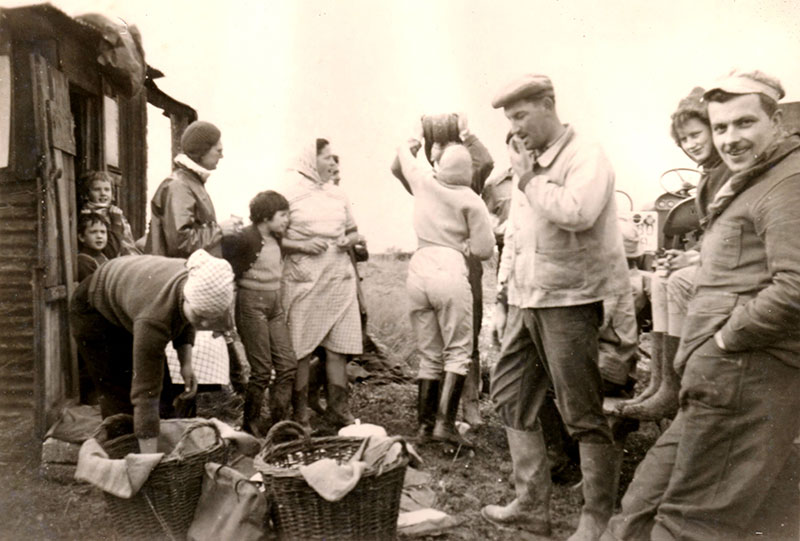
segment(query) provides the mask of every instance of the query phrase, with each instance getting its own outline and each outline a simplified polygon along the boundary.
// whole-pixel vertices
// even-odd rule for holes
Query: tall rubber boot
[[[473,353],[468,373],[466,377],[461,404],[462,414],[463,421],[469,424],[472,428],[476,428],[482,424],[482,420],[479,407],[480,389],[481,385],[480,358],[479,353],[476,349]]]
[[[309,407],[319,415],[325,414],[325,409],[320,402],[321,394],[325,386],[326,379],[324,366],[320,359],[315,356],[309,361],[309,396],[308,401]]]
[[[680,383],[680,379],[674,367],[674,358],[680,341],[679,337],[665,335],[662,362],[662,373],[661,384],[657,392],[649,398],[636,404],[627,406],[622,410],[622,414],[627,417],[642,420],[656,421],[666,418],[671,418],[675,416],[678,410],[678,399]]]
[[[294,380],[288,380],[274,385],[270,388],[268,401],[269,407],[271,424],[273,425],[289,418],[289,411],[292,398],[294,384]]]
[[[606,528],[614,509],[617,494],[621,461],[621,449],[616,445],[609,443],[588,443],[581,442],[579,446],[581,459],[582,487],[584,502],[576,532],[567,541],[595,541],[599,540]]]
[[[297,360],[298,361],[291,401],[293,408],[292,420],[303,426],[310,432],[311,431],[310,418],[310,411],[308,407],[309,381],[309,356]]]
[[[328,383],[327,388],[327,407],[325,411],[325,419],[338,427],[349,425],[355,423],[355,419],[351,413],[349,407],[349,392],[346,386],[341,386]]]
[[[436,419],[436,415],[438,407],[439,397],[440,380],[418,379],[418,390],[417,413],[418,423],[417,442],[421,444],[429,442],[431,440]]]
[[[452,372],[445,372],[444,378],[440,388],[440,395],[432,437],[434,441],[446,442],[466,447],[472,447],[472,443],[461,436],[455,425],[458,409],[466,377]]]
[[[242,430],[258,438],[262,438],[266,435],[262,424],[261,413],[264,394],[264,389],[252,384],[248,384],[245,395],[243,410],[243,419]]]
[[[506,506],[490,505],[481,508],[481,516],[496,525],[521,529],[538,535],[549,536],[551,531],[550,516],[550,500],[552,487],[545,443],[541,429],[534,431],[523,431],[505,427],[513,466],[513,473],[516,498]]]
[[[627,416],[626,409],[630,406],[637,404],[647,399],[656,394],[661,385],[663,368],[665,333],[661,332],[651,332],[651,359],[650,366],[651,370],[650,379],[647,387],[638,395],[632,399],[621,402],[618,406],[618,410],[623,416]]]

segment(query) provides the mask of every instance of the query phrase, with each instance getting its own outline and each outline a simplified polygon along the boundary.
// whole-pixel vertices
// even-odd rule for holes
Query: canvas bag
[[[258,541],[266,538],[265,521],[268,509],[266,497],[255,484],[233,468],[211,462],[206,464],[202,487],[202,492],[187,537],[188,541],[216,541],[221,540]]]

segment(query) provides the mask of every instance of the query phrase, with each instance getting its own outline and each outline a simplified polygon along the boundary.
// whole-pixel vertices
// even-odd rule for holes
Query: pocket
[[[714,408],[734,411],[738,407],[744,373],[746,368],[747,353],[733,353],[724,351],[718,348],[712,336],[699,346],[693,353],[689,359],[681,383],[681,402],[690,401]]]
[[[709,234],[708,245],[705,241],[703,246],[708,246],[708,256],[714,265],[728,269],[735,269],[739,265],[741,254],[741,248],[742,226],[736,223],[720,221],[715,224]]]
[[[585,285],[585,268],[586,262],[582,249],[561,249],[559,250],[537,250],[533,268],[535,286],[545,290],[579,289]]]

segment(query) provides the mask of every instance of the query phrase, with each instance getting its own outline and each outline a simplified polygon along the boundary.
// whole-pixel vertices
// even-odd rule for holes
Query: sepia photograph
[[[799,540],[800,524],[800,3],[784,0],[678,0],[667,2],[564,0],[232,0],[227,3],[142,0],[7,0],[0,2],[0,486],[0,540],[272,540]]]

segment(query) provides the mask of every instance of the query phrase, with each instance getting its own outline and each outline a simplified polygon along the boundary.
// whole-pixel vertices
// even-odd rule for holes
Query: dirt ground
[[[115,539],[113,525],[107,522],[102,494],[87,486],[51,482],[40,477],[38,460],[40,444],[31,437],[31,422],[26,419],[0,418],[0,506],[4,517],[0,527],[0,540],[94,540]],[[485,424],[470,434],[477,447],[473,451],[455,458],[438,447],[419,448],[427,471],[432,473],[437,507],[459,518],[461,524],[437,538],[469,541],[536,539],[519,531],[499,529],[481,519],[478,509],[485,504],[511,501],[514,492],[508,481],[511,465],[503,429],[486,395],[480,405]],[[404,382],[387,382],[368,379],[353,386],[352,407],[354,414],[363,421],[384,426],[390,434],[413,435],[416,428],[415,409],[416,387],[412,379],[417,367],[407,319],[404,285],[407,260],[376,258],[361,265],[369,311],[369,331],[384,347],[390,361],[401,366],[408,379]],[[554,487],[552,503],[553,539],[565,539],[575,530],[580,506],[580,493],[571,486],[579,480],[579,471],[573,470],[566,473]],[[660,432],[654,423],[646,423],[627,439],[620,494],[630,481],[635,467]],[[199,405],[199,415],[214,416],[235,424],[237,411],[229,393],[212,393],[203,397]],[[481,345],[483,364],[487,367],[493,363],[498,353],[489,336],[490,303],[486,303]],[[488,264],[485,269],[485,300],[493,300],[494,268]],[[312,423],[324,433],[327,428],[312,418]]]

